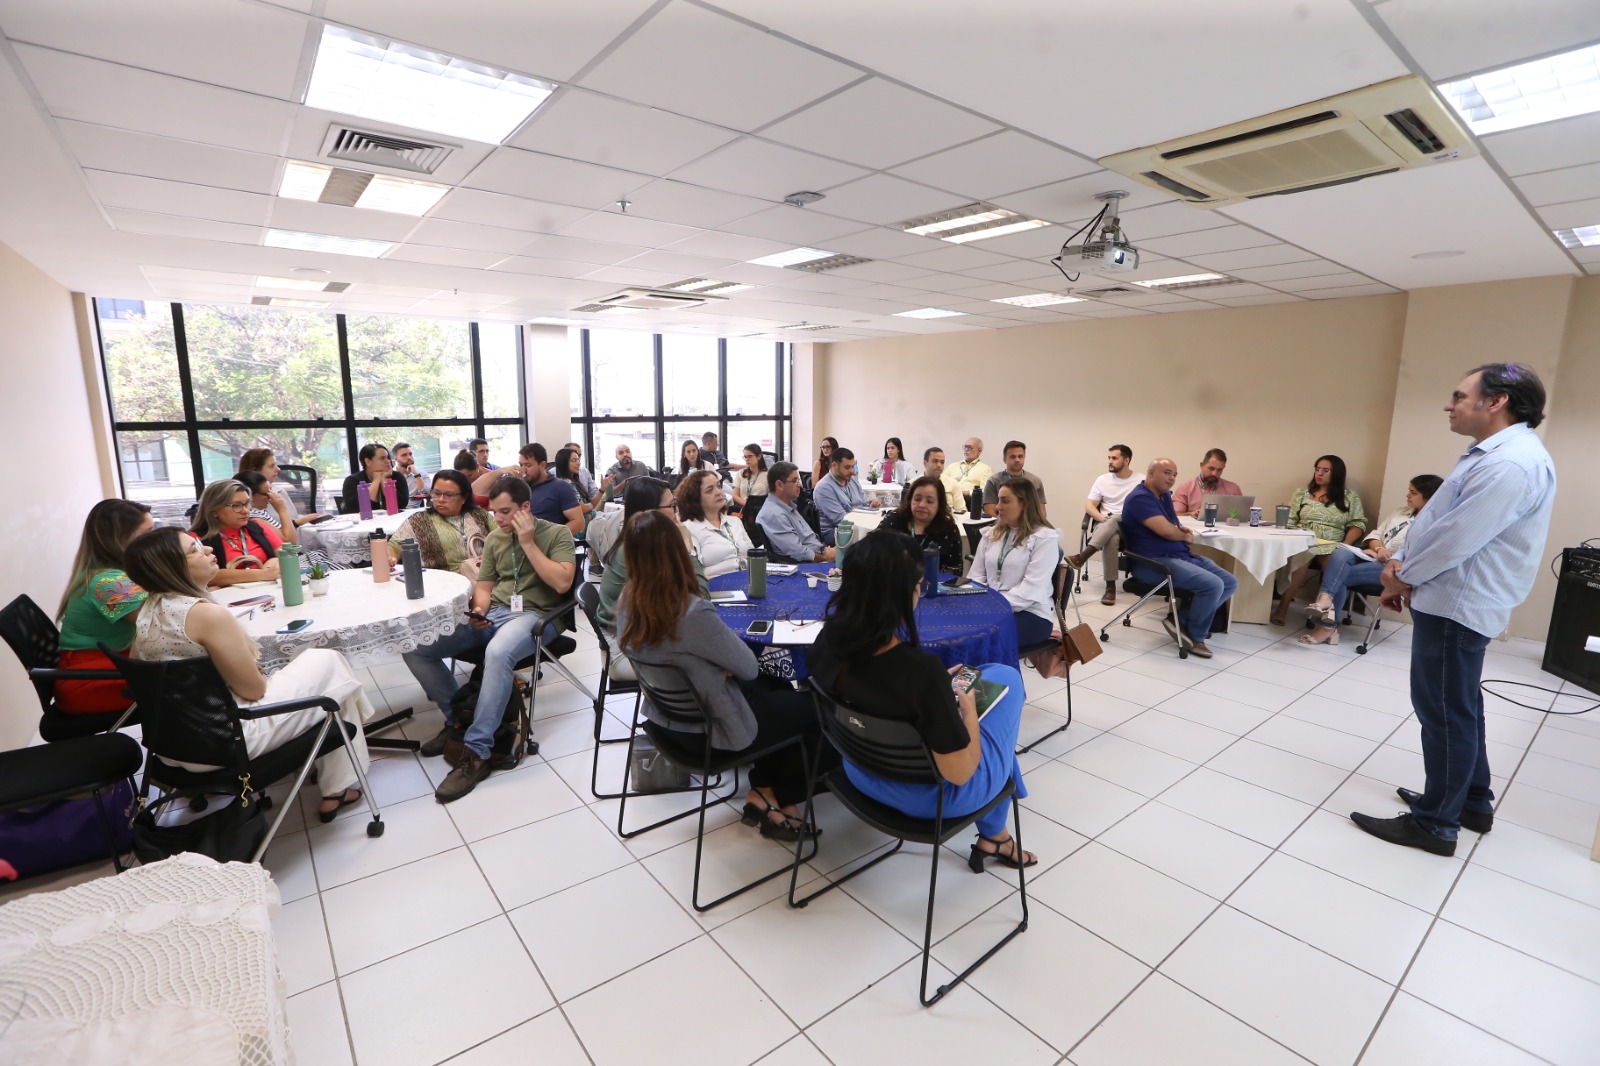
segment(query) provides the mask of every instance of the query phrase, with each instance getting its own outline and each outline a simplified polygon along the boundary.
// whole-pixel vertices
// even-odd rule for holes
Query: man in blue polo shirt
[[[1179,621],[1168,619],[1162,621],[1171,635],[1197,657],[1210,658],[1213,654],[1206,644],[1217,610],[1237,591],[1237,579],[1209,559],[1195,555],[1188,549],[1196,534],[1178,523],[1171,492],[1179,474],[1176,463],[1169,458],[1157,458],[1148,466],[1145,480],[1126,496],[1119,525],[1125,551],[1156,560],[1170,568],[1175,588],[1193,593],[1188,605],[1179,609]],[[1135,563],[1133,575],[1144,583],[1155,585],[1165,576],[1149,564]]]
[[[548,452],[542,444],[531,442],[518,451],[522,472],[531,492],[531,511],[534,516],[557,525],[564,525],[575,535],[582,534],[586,525],[577,491],[570,481],[556,477],[548,470]]]

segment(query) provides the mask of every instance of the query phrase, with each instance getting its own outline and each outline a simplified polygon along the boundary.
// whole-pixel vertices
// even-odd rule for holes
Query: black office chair
[[[1192,598],[1192,593],[1177,588],[1173,581],[1170,567],[1155,559],[1124,551],[1119,555],[1119,569],[1129,574],[1123,583],[1123,590],[1140,598],[1105,624],[1100,634],[1101,641],[1110,641],[1109,629],[1119,621],[1125,626],[1131,626],[1131,615],[1150,599],[1164,593],[1171,618],[1178,624],[1179,604],[1187,604]],[[1163,576],[1154,584],[1147,583],[1134,576],[1135,563],[1143,563],[1159,571]],[[1181,639],[1175,641],[1181,659],[1188,659],[1188,651]]]
[[[761,748],[719,755],[709,742],[713,719],[684,675],[677,669],[631,660],[644,696],[660,716],[682,728],[672,728],[641,717],[637,703],[636,707],[617,822],[617,834],[626,840],[658,827],[699,813],[691,903],[701,913],[792,870],[789,859],[777,868],[704,904],[698,901],[705,829],[705,812],[711,806],[736,797],[739,791],[740,769],[750,761],[796,744],[804,748],[804,737],[798,734]],[[670,762],[699,777],[699,784],[667,792],[700,792],[700,804],[636,830],[623,830],[635,739],[640,730]],[[807,851],[805,837],[797,842],[797,862],[807,861],[815,855],[817,846],[814,836]],[[732,773],[731,790],[724,795],[711,792],[724,773]],[[806,773],[810,775],[809,758]],[[657,790],[652,795],[666,794]]]
[[[1063,561],[1058,565],[1054,598],[1058,631],[1065,635],[1070,631],[1065,615],[1066,606],[1069,599],[1076,614],[1078,625],[1083,623],[1072,581],[1073,569]],[[1067,705],[1065,722],[1027,744],[1016,749],[1016,755],[1025,754],[1038,745],[1070,727],[1073,717],[1070,666],[1066,678]],[[1025,649],[1019,651],[1019,659],[1051,647],[1054,641],[1031,650]]]
[[[813,491],[813,479],[812,472],[801,468],[798,472],[802,485],[803,494],[808,495]]]
[[[101,735],[72,737],[41,745],[0,752],[0,814],[88,794],[93,798],[107,842],[108,853],[118,874],[123,870],[116,833],[104,802],[104,794],[122,781],[131,779],[139,770],[141,759],[140,743],[125,734],[112,732]]]
[[[622,792],[602,793],[598,791],[598,764],[601,745],[630,742],[632,736],[602,737],[605,718],[605,701],[612,695],[635,694],[635,717],[642,691],[636,680],[617,680],[612,675],[613,662],[621,654],[615,651],[598,616],[600,593],[596,585],[584,583],[577,590],[577,600],[595,635],[602,654],[602,666],[598,688],[594,702],[594,742],[591,773],[591,793],[598,799],[620,798]]]
[[[311,772],[315,759],[343,748],[354,768],[365,804],[372,818],[365,830],[371,838],[384,833],[380,811],[366,775],[350,743],[356,727],[338,717],[338,704],[329,697],[310,697],[240,708],[209,656],[149,662],[107,652],[142,707],[142,742],[149,755],[145,761],[144,788],[153,786],[165,793],[235,794],[241,802],[258,802],[260,793],[279,780],[295,775],[290,795],[297,794]],[[314,707],[324,711],[320,725],[313,725],[289,741],[252,757],[248,754],[240,725],[243,720],[265,718]],[[249,861],[260,862],[290,806],[283,803]],[[174,762],[220,766],[217,770],[195,771],[176,766]]]
[[[1093,517],[1086,512],[1080,524],[1080,538],[1078,554],[1082,554],[1087,548],[1089,539],[1098,523]],[[1082,591],[1082,582],[1083,572],[1081,568],[1075,573],[1074,588],[1075,593]]]
[[[532,670],[532,682],[524,692],[526,713],[530,723],[534,721],[539,683],[543,677],[543,667],[550,666],[577,690],[595,700],[594,696],[560,659],[576,649],[576,642],[563,633],[547,644],[536,641],[534,651],[515,662],[513,670]],[[536,634],[541,633],[548,624],[559,622],[565,625],[575,614],[579,607],[579,599],[575,593],[566,598],[554,608],[538,617],[532,630]],[[456,660],[481,667],[486,645],[457,655]],[[526,754],[538,754],[539,745],[530,728],[526,746]],[[579,589],[593,586],[574,580],[574,586]]]
[[[997,520],[992,518],[976,522],[971,522],[964,524],[967,539],[969,556],[975,556],[984,533],[995,524]]]
[[[138,707],[134,706],[125,711],[88,714],[69,714],[60,710],[55,704],[54,687],[56,680],[110,680],[122,677],[116,670],[71,670],[59,668],[59,631],[47,614],[26,594],[20,594],[0,612],[0,636],[13,650],[32,682],[41,706],[40,735],[47,741],[54,742],[116,730],[139,722]]]
[[[281,480],[289,486],[291,496],[299,513],[304,514],[316,513],[321,511],[318,492],[320,475],[316,469],[310,466],[297,464],[280,464],[279,469]]]
[[[1010,779],[984,807],[959,817],[944,814],[944,782],[931,753],[911,723],[880,718],[837,701],[812,684],[823,735],[850,764],[889,781],[935,788],[938,797],[934,819],[914,818],[859,791],[841,766],[820,778],[843,806],[872,829],[895,838],[894,846],[835,880],[825,877],[828,884],[802,898],[794,898],[800,867],[806,860],[798,844],[791,869],[790,905],[799,908],[897,853],[907,841],[931,846],[930,878],[923,944],[919,1001],[926,1007],[938,1001],[1028,926],[1028,908],[1024,869],[1017,869],[1022,911],[1021,921],[974,962],[928,997],[927,986],[938,870],[944,844],[998,806],[1009,801],[1012,807],[1014,854],[1021,855],[1020,808]],[[805,820],[814,818],[814,786],[805,806]]]
[[[757,521],[760,512],[769,497],[764,494],[756,496],[748,497],[740,515],[747,531],[753,538],[755,532],[758,528]]]

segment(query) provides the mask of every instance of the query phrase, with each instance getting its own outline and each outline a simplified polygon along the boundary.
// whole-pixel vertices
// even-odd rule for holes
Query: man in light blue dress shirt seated
[[[1459,827],[1486,834],[1494,822],[1480,677],[1488,642],[1505,629],[1513,609],[1526,599],[1542,560],[1557,485],[1553,462],[1534,430],[1544,418],[1545,389],[1532,368],[1517,364],[1489,364],[1469,372],[1445,406],[1452,431],[1470,437],[1474,442],[1413,522],[1405,543],[1383,570],[1383,606],[1398,610],[1409,604],[1413,621],[1410,681],[1413,708],[1421,726],[1426,781],[1422,792],[1397,789],[1411,812],[1387,820],[1355,812],[1350,816],[1361,829],[1388,842],[1446,856],[1454,855]]]
[[[823,545],[815,532],[801,515],[795,505],[803,490],[797,467],[792,463],[778,462],[768,470],[769,494],[756,519],[756,523],[766,536],[770,552],[776,560],[801,563],[831,561],[835,558],[835,549]]]
[[[830,475],[813,489],[813,499],[818,511],[823,542],[830,545],[835,544],[835,529],[852,507],[880,507],[882,502],[875,498],[869,498],[855,476],[856,463],[854,453],[848,448],[839,447],[833,450],[830,457]]]

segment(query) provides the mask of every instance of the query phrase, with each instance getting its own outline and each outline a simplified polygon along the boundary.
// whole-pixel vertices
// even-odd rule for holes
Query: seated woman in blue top
[[[868,795],[915,818],[934,818],[939,788],[944,789],[944,811],[949,817],[969,813],[988,804],[1010,778],[1019,798],[1028,795],[1014,752],[1025,695],[1018,670],[1000,663],[978,666],[984,679],[1010,688],[1006,695],[979,721],[973,693],[955,697],[948,672],[937,657],[919,649],[915,610],[920,597],[922,570],[920,553],[906,536],[876,529],[850,547],[844,566],[844,584],[830,597],[827,620],[808,658],[814,681],[859,713],[912,724],[929,748],[944,784],[915,785],[883,779],[845,761],[844,770],[853,784]],[[978,873],[990,857],[1009,867],[1036,865],[1036,855],[1019,849],[1006,827],[1007,805],[1001,804],[975,823],[980,835],[969,854],[969,867]]]

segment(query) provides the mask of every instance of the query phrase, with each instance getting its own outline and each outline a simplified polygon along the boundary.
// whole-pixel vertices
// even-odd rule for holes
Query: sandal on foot
[[[359,789],[351,788],[338,795],[322,797],[322,803],[334,803],[338,804],[331,810],[323,810],[319,807],[318,813],[319,821],[324,824],[331,823],[335,818],[340,810],[361,800],[362,795]]]
[[[1335,627],[1319,627],[1310,633],[1303,633],[1297,639],[1298,643],[1304,645],[1313,645],[1322,644],[1337,645],[1339,641],[1339,630]]]
[[[1037,857],[1027,851],[1021,852],[1025,859],[1020,864],[1014,856],[1018,850],[1015,838],[1009,836],[1003,839],[991,838],[980,834],[977,842],[972,845],[969,855],[969,868],[977,874],[983,871],[985,859],[992,858],[1002,865],[1012,869],[1031,867],[1037,864]],[[994,850],[988,850],[982,847],[983,842],[994,845]],[[1010,855],[1005,849],[1010,844]]]
[[[1321,626],[1333,626],[1337,624],[1336,610],[1331,606],[1324,608],[1314,601],[1305,608],[1307,617],[1311,622]]]

